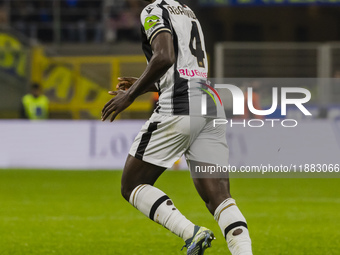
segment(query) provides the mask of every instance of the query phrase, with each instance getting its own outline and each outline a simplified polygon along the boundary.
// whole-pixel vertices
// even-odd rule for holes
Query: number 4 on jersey
[[[197,24],[195,21],[192,21],[191,39],[190,40],[189,47],[192,54],[194,56],[197,58],[198,66],[203,68],[205,67],[204,62],[205,54],[202,48],[201,40]],[[196,47],[194,49],[194,42]]]

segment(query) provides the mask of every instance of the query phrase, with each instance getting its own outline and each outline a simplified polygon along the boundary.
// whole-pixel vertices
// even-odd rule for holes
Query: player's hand
[[[114,95],[115,95],[115,97],[111,99],[108,103],[107,102],[102,110],[102,113],[101,117],[102,121],[104,121],[112,114],[110,121],[111,122],[115,119],[118,114],[124,110],[133,103],[133,101],[125,90],[120,90],[116,91],[109,91],[109,94]]]
[[[138,78],[132,77],[120,77],[118,78],[119,82],[116,86],[116,89],[119,90],[127,90],[136,82]]]

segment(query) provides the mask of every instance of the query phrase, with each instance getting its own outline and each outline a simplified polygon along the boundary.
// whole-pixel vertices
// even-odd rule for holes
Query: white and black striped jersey
[[[190,8],[179,1],[171,0],[157,0],[150,4],[143,10],[141,14],[143,49],[148,61],[151,59],[152,55],[151,43],[158,34],[162,32],[167,32],[172,34],[176,58],[175,63],[160,80],[158,84],[159,94],[160,94],[158,107],[156,108],[156,112],[166,115],[190,115],[189,102],[189,84],[191,80],[198,79],[202,79],[206,80],[208,71],[208,66],[203,33],[199,22],[194,13]]]

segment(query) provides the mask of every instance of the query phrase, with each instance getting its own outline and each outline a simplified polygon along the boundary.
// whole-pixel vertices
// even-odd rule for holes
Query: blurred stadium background
[[[115,88],[119,76],[139,76],[147,65],[141,49],[139,13],[145,5],[145,1],[129,0],[0,0],[0,169],[0,221],[0,254],[184,254],[177,249],[183,244],[168,232],[149,222],[120,197],[119,181],[121,172],[90,171],[86,172],[68,171],[39,171],[49,169],[122,169],[129,146],[140,126],[150,114],[154,104],[152,95],[143,95],[112,124],[100,122],[100,112],[105,102],[111,98],[106,92]],[[210,63],[210,77],[261,78],[336,78],[330,81],[308,84],[312,97],[307,106],[314,114],[308,121],[312,127],[305,146],[313,147],[313,138],[318,137],[317,142],[333,141],[334,153],[339,153],[340,140],[340,117],[340,2],[336,0],[182,0],[195,11],[203,27]],[[233,182],[232,189],[251,226],[255,254],[340,254],[339,179],[283,179],[238,179]],[[186,215],[200,224],[209,226],[218,234],[218,229],[196,193],[187,172],[169,172],[158,182]],[[50,120],[39,122],[19,121],[21,100],[34,82],[41,84],[50,102]],[[238,133],[228,136],[232,154],[239,154],[241,165],[252,153],[247,137]],[[261,84],[259,92],[263,109],[271,104],[271,84]],[[225,254],[226,247],[220,234],[215,245],[215,253],[211,250],[208,254]],[[303,118],[292,111],[291,115],[299,119]],[[305,139],[302,132],[295,135]],[[320,124],[328,130],[319,130]],[[320,148],[326,151],[327,143]]]
[[[28,85],[32,82],[38,82],[42,84],[51,102],[51,119],[97,119],[103,102],[109,98],[105,91],[114,87],[118,76],[138,76],[143,70],[145,63],[139,40],[140,21],[139,14],[144,5],[143,1],[103,0],[31,0],[2,0],[0,4],[0,44],[1,58],[0,69],[1,73],[0,118],[18,118],[20,98],[28,91]],[[203,0],[199,1],[186,1],[195,11],[204,28],[210,62],[210,77],[336,77],[340,76],[340,34],[339,6],[336,1],[216,1]],[[340,95],[339,83],[319,86],[311,89],[314,98],[310,103],[319,106],[338,104]],[[122,118],[147,118],[152,108],[151,96],[147,95],[140,98],[126,113],[122,114]]]

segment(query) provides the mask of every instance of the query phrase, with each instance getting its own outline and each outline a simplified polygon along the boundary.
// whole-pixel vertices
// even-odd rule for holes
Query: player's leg
[[[137,159],[129,154],[127,158],[122,176],[121,183],[121,192],[123,197],[128,201],[129,201],[132,191],[138,186],[142,184],[147,184],[153,186],[156,181],[159,177],[166,169],[166,168],[154,165]]]
[[[252,255],[251,241],[247,227],[246,220],[237,206],[234,199],[232,199],[230,194],[229,179],[227,178],[193,178],[194,183],[197,190],[200,195],[205,202],[208,209],[217,221],[228,244],[229,249],[233,255]]]
[[[187,254],[203,254],[205,248],[209,247],[210,243],[213,238],[213,233],[209,230],[202,227],[196,226],[184,217],[174,205],[170,198],[163,192],[157,188],[152,186],[160,175],[164,172],[165,168],[170,168],[181,156],[187,148],[189,143],[190,134],[188,126],[190,122],[188,117],[182,116],[165,116],[154,113],[149,120],[143,127],[141,131],[137,136],[131,148],[124,170],[122,180],[122,194],[131,204],[152,220],[162,225],[180,237],[185,241],[188,248]]]
[[[230,188],[229,179],[227,178],[192,178],[196,189],[203,200],[205,202],[206,206],[211,214],[214,215],[214,213],[216,209],[221,203],[227,199],[231,198],[230,192]],[[196,162],[195,165],[199,164],[203,166],[203,163]],[[206,164],[204,165],[208,165],[210,164]]]
[[[171,199],[161,190],[153,186],[153,185],[160,175],[164,172],[165,168],[148,163],[129,155],[126,162],[123,173],[121,187],[121,191],[124,198],[145,215],[154,221],[160,224],[174,233],[185,241],[192,237],[195,229],[195,225],[183,216],[180,212],[174,205]]]
[[[230,196],[229,178],[193,178],[194,183],[197,190],[200,195],[205,202],[208,209],[217,221],[228,244],[229,249],[233,255],[248,255],[252,254],[251,243],[247,226],[246,220],[237,206],[235,200]]]
[[[222,173],[217,171],[212,175],[206,171],[201,172],[198,170],[217,169],[217,165],[221,168],[228,166],[228,160],[229,150],[226,141],[225,127],[220,125],[215,127],[211,121],[207,120],[205,126],[190,147],[186,154],[187,159],[189,160],[190,168],[194,183],[197,190],[200,195],[205,202],[208,209],[213,214],[215,219],[218,223],[227,242],[230,250],[233,255],[252,255],[251,242],[247,226],[246,221],[236,204],[234,199],[231,198],[229,184],[228,173]],[[208,163],[200,163],[202,162],[210,162]]]

